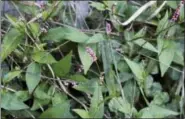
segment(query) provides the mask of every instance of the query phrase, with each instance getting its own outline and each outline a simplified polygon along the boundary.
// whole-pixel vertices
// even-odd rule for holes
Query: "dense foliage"
[[[1,52],[1,66],[2,70],[1,83],[1,105],[2,117],[41,118],[129,118],[133,117],[138,118],[153,118],[182,117],[184,114],[184,77],[183,73],[184,61],[184,4],[179,1],[155,1],[151,2],[137,1],[113,1],[89,2],[91,10],[85,22],[90,29],[81,29],[74,26],[75,13],[71,6],[66,6],[65,1],[53,1],[51,0],[44,5],[25,4],[26,2],[12,2],[15,9],[18,13],[20,17],[9,14],[1,17],[1,35],[2,39]]]

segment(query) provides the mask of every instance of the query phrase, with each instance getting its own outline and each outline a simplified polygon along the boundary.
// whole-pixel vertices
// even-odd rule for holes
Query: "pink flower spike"
[[[39,7],[40,8],[44,8],[45,2],[46,1],[39,1],[35,2],[35,5]]]
[[[173,15],[171,21],[174,22],[177,20],[180,14],[180,9],[184,3],[184,0],[181,0],[180,4],[179,5]]]
[[[111,33],[112,29],[111,28],[111,24],[107,22],[106,23],[106,33],[109,34]]]
[[[86,47],[86,52],[89,54],[93,61],[94,63],[97,59],[97,58],[94,52],[90,47]]]

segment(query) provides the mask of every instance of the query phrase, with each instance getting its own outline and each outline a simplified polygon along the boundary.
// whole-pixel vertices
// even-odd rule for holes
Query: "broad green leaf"
[[[151,44],[143,39],[137,39],[139,40],[135,40],[134,43],[144,48],[154,52],[158,52],[158,50]]]
[[[36,39],[40,34],[40,25],[37,23],[31,23],[29,24],[31,32]]]
[[[5,15],[10,23],[15,27],[17,27],[17,20],[18,22],[17,18],[8,14],[5,14]]]
[[[167,118],[169,116],[175,116],[179,114],[179,113],[172,111],[168,109],[166,109],[162,107],[160,107],[156,105],[150,105],[150,106],[141,110],[140,110],[139,114],[140,112],[140,116],[137,118]]]
[[[163,77],[166,71],[167,71],[173,60],[174,58],[175,50],[174,46],[175,48],[174,42],[169,40],[165,40],[163,47],[163,49],[159,55],[160,68],[161,72],[161,76]]]
[[[71,66],[72,53],[71,51],[68,55],[63,58],[58,62],[53,64],[52,67],[53,67],[53,71],[54,71],[56,75],[62,77],[68,74],[70,70]]]
[[[91,6],[95,8],[100,11],[104,11],[105,9],[105,5],[99,2],[92,2],[91,0],[90,5]]]
[[[134,78],[134,75],[130,73],[126,72],[120,72],[120,74],[119,72],[120,80],[122,83],[125,82]]]
[[[129,103],[132,104],[137,101],[138,101],[140,93],[140,91],[138,87],[137,88],[137,83],[131,80],[130,80],[126,82],[125,83],[125,84],[123,88],[125,96]]]
[[[3,78],[3,83],[7,83],[14,79],[15,77],[19,76],[22,71],[23,70],[19,70],[17,71],[12,71],[7,73],[9,74],[6,74]]]
[[[75,28],[71,27],[64,27],[65,33],[65,37],[64,38],[71,41],[79,43],[85,43],[89,38],[89,36],[88,36],[82,32]]]
[[[52,28],[48,30],[47,35],[46,33],[42,39],[43,41],[47,40],[56,41],[54,42],[59,42],[63,40],[64,40],[65,32],[64,30],[66,30],[61,27],[56,27],[58,28]]]
[[[147,31],[147,27],[143,27],[140,31],[139,29],[139,33],[138,31],[134,36],[134,38],[144,37]]]
[[[69,113],[70,109],[70,105],[68,101],[66,101],[64,102],[59,104],[55,106],[49,108],[41,114],[39,118],[71,118],[72,116],[70,112]]]
[[[84,76],[79,74],[74,74],[76,75],[71,75],[69,78],[74,81],[79,82],[84,82],[88,81]]]
[[[101,41],[105,40],[102,34],[98,33],[99,34],[95,34],[86,41],[86,44],[93,43],[97,43]]]
[[[168,102],[169,100],[169,96],[167,92],[163,92],[156,94],[151,102],[151,104],[160,105],[162,105]]]
[[[15,17],[8,14],[5,14],[5,15],[9,21],[15,28],[21,32],[25,32],[24,31],[26,27],[24,22],[20,20],[19,20]]]
[[[167,1],[167,6],[168,4],[171,8],[176,9],[178,6],[178,2],[176,1]]]
[[[94,87],[95,85],[95,90],[92,98],[91,99],[91,103],[90,107],[89,112],[90,117],[95,118],[103,118],[104,112],[104,103],[103,101],[102,103],[103,99],[101,88],[98,84],[99,83],[95,83]]]
[[[40,81],[41,79],[41,69],[40,65],[34,62],[32,62],[32,63],[28,65],[28,67],[26,71],[26,82],[30,95],[32,93]]]
[[[174,62],[183,66],[184,66],[184,59],[183,52],[179,50],[176,50],[176,51],[174,55],[173,62]]]
[[[8,92],[1,92],[1,108],[8,110],[17,110],[28,109],[29,108],[25,103],[24,105],[23,101],[19,100],[15,95]]]
[[[161,31],[168,27],[169,22],[168,18],[169,16],[168,15],[168,11],[166,11],[166,13],[164,17],[162,17],[164,18],[160,20],[157,27],[156,33],[159,34],[157,33],[164,34],[166,33],[164,31],[162,32]],[[161,32],[161,33],[160,33],[160,32]]]
[[[34,111],[38,109],[42,109],[43,107],[44,106],[49,104],[50,102],[50,100],[49,99],[45,99],[41,100],[41,99],[34,98],[34,100],[33,104],[31,108],[32,111]]]
[[[88,54],[86,50],[86,46],[81,44],[79,44],[78,47],[78,51],[81,62],[83,65],[84,70],[84,74],[86,74],[93,62],[93,61],[92,57]],[[91,47],[95,54],[95,48],[93,47],[94,48]]]
[[[152,85],[151,84],[149,84],[149,86],[147,86],[147,87],[145,86],[145,90],[144,91],[145,91],[145,93],[148,97],[153,97],[162,91],[162,87],[161,84],[157,82],[153,82],[153,81],[151,81],[147,83],[152,83]],[[149,87],[149,86],[151,86]],[[146,85],[147,85],[147,84]],[[148,87],[148,88],[147,88]]]
[[[139,80],[140,80],[144,79],[143,72],[144,74],[144,70],[143,67],[135,62],[134,62],[129,59],[125,57],[124,58],[125,60],[134,74]]]
[[[27,91],[17,91],[15,94],[18,99],[22,101],[25,101],[29,99],[30,97],[29,92]]]
[[[36,52],[32,54],[32,59],[37,62],[40,63],[49,64],[56,63],[57,62],[52,55],[48,52],[42,51],[38,51],[40,52]]]
[[[117,98],[112,98],[108,104],[109,108],[112,112],[116,112],[119,111],[125,114],[130,114],[132,112],[131,105],[127,102],[128,101],[122,98],[123,97],[119,97]]]
[[[82,32],[75,28],[71,27],[56,27],[58,28],[53,28],[49,30],[47,34],[44,36],[42,40],[51,40],[57,42],[64,40],[68,40],[79,43],[85,43],[89,38],[89,36],[88,36]]]
[[[74,112],[78,114],[81,118],[90,118],[89,113],[89,112],[82,109],[73,109]]]
[[[23,38],[24,34],[20,33],[18,30],[13,28],[14,29],[12,29],[4,36],[2,45],[1,58],[2,62],[10,53],[11,55],[12,50],[13,52],[21,42]]]
[[[35,90],[33,94],[34,96],[35,97],[42,100],[46,99],[50,99],[50,97],[47,93],[47,92],[49,88],[48,84],[43,82],[44,83],[40,83]]]
[[[93,94],[93,93],[95,89],[95,83],[99,80],[95,79],[90,79],[92,80],[88,80],[87,82],[82,82],[78,84],[79,85],[72,87],[75,89],[89,94]]]
[[[55,106],[64,102],[67,100],[67,95],[61,92],[56,92],[52,98],[52,105]]]

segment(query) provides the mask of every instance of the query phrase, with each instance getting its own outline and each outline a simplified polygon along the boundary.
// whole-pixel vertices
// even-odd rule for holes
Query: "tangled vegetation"
[[[184,116],[184,55],[184,0],[180,1],[125,1],[103,1],[97,2],[93,1],[89,1],[91,10],[84,22],[89,28],[80,28],[73,23],[76,16],[71,6],[67,6],[65,1],[50,1],[43,4],[33,4],[33,2],[18,2],[20,1],[11,2],[18,14],[18,16],[7,14],[1,17],[1,35],[2,39],[1,50],[1,67],[2,71],[1,82],[1,113],[3,118],[101,118],[180,118]]]

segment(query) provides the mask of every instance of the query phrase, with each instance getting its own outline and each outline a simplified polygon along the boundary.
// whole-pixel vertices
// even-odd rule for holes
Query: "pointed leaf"
[[[166,46],[159,55],[160,68],[161,72],[161,76],[164,76],[165,73],[168,69],[172,62],[174,58],[175,51],[174,47],[174,45],[175,47],[174,42],[167,40],[166,39],[163,46]]]
[[[12,29],[4,36],[2,46],[1,57],[2,61],[13,51],[14,51],[21,42],[23,38],[24,35],[21,33],[16,29]]]
[[[138,79],[143,79],[144,78],[143,75],[144,70],[143,67],[135,62],[134,62],[129,59],[125,57],[124,58],[125,60],[134,74]]]
[[[8,110],[17,110],[28,109],[29,108],[25,103],[24,105],[23,101],[19,100],[15,95],[8,92],[1,92],[1,108]]]
[[[67,101],[62,103],[61,103],[55,106],[49,108],[41,114],[39,118],[71,118],[72,116],[70,112],[69,113],[70,107],[69,102]]]
[[[84,82],[88,81],[84,76],[79,74],[76,74],[69,77],[69,78],[74,81],[79,82]]]
[[[81,118],[90,118],[89,113],[87,111],[80,109],[73,109],[74,112],[78,114]]]
[[[95,83],[94,87],[95,85],[95,90],[92,98],[91,99],[91,103],[90,107],[89,112],[90,117],[95,118],[103,118],[104,112],[104,103],[103,101],[102,103],[103,99],[101,88],[98,84],[99,83]]]
[[[40,51],[38,52],[33,53],[32,58],[33,60],[39,63],[49,64],[56,63],[56,60],[54,58],[49,52]]]
[[[12,71],[5,75],[3,79],[3,82],[6,83],[10,82],[12,80],[16,77],[19,76],[22,71],[20,70],[18,71]]]
[[[40,82],[41,78],[41,70],[40,65],[34,62],[33,62],[29,65],[28,66],[26,73],[26,83],[30,94],[31,94],[38,84]]]
[[[68,74],[70,70],[71,66],[72,53],[71,51],[68,55],[63,58],[58,62],[53,64],[52,67],[53,67],[53,71],[54,71],[56,75],[62,77]]]
[[[97,43],[101,41],[105,40],[102,34],[98,33],[99,34],[95,34],[86,41],[86,44],[93,43]]]
[[[168,109],[166,109],[162,107],[160,107],[156,105],[151,105],[148,107],[143,109],[139,112],[141,116],[138,118],[165,118],[169,116],[173,116],[171,115],[175,116],[179,114],[179,113],[173,111]]]
[[[132,110],[131,109],[131,105],[126,101],[128,100],[126,100],[121,97],[117,98],[112,98],[108,105],[109,105],[109,107],[112,112],[116,112],[119,111],[126,114],[130,114]]]
[[[158,52],[158,50],[151,44],[143,39],[137,39],[139,40],[135,40],[134,43],[144,48],[154,52]]]

